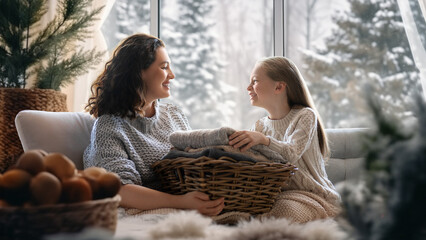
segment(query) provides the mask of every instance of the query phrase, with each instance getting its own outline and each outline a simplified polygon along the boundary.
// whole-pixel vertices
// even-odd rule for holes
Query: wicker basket
[[[222,157],[218,159],[214,159],[206,157],[194,158],[188,158],[182,157],[174,159],[167,159],[156,162],[153,166],[154,170],[160,177],[164,191],[173,194],[182,194],[193,191],[198,191],[206,193],[213,199],[225,197],[225,207],[223,212],[236,211],[247,212],[255,215],[267,212],[272,208],[276,196],[281,192],[281,188],[287,185],[289,179],[297,169],[292,164],[286,164],[267,162],[257,162],[237,161],[228,157]]]
[[[82,230],[86,227],[100,227],[115,232],[117,221],[117,208],[121,199],[118,194],[113,198],[109,198],[70,204],[61,204],[33,207],[10,207],[0,208],[0,238],[3,240],[12,240],[29,239],[33,240],[40,239],[45,235],[57,233],[78,232]]]
[[[59,112],[67,111],[66,98],[66,94],[50,89],[30,89],[8,88],[0,88],[0,173],[6,171],[8,167],[14,164],[17,158],[23,151],[15,126],[15,122],[14,121],[17,114],[22,110],[37,110]]]

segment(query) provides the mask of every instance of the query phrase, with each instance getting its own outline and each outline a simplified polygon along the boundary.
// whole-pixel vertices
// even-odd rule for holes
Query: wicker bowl
[[[121,199],[119,195],[114,196],[116,197],[69,204],[60,204],[31,207],[6,207],[0,208],[0,237],[2,240],[39,239],[46,235],[57,233],[78,232],[87,227],[97,227],[106,229],[115,232],[117,221],[117,208]]]
[[[218,159],[214,159],[203,156],[199,158],[191,158],[181,157],[174,159],[165,159],[157,162],[152,166],[154,170],[160,177],[164,191],[173,194],[182,194],[193,191],[198,191],[203,192],[209,195],[211,199],[216,199],[221,197],[225,197],[225,207],[222,213],[233,211],[247,212],[254,215],[268,212],[273,206],[276,196],[281,192],[281,188],[287,185],[290,178],[297,169],[294,165],[268,162],[259,162],[237,161],[231,158],[225,156]]]

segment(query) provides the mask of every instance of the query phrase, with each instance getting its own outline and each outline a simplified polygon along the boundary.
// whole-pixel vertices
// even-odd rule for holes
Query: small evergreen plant
[[[43,28],[35,33],[34,27],[40,26],[40,21],[47,10],[47,0],[0,0],[0,87],[9,88],[25,88],[30,75],[35,82],[34,88],[58,90],[62,87],[74,81],[75,77],[82,74],[101,59],[103,53],[95,50],[84,50],[76,47],[78,43],[88,37],[91,33],[88,29],[92,25],[103,7],[91,10],[92,0],[57,0],[57,12],[53,19]]]
[[[367,91],[367,99],[375,120],[375,129],[365,138],[366,154],[366,159],[362,181],[357,183],[349,183],[340,187],[344,209],[344,216],[353,227],[352,231],[353,239],[368,240],[413,239],[426,239],[426,207],[424,203],[426,198],[426,124],[426,103],[422,97],[417,96],[416,105],[412,107],[414,118],[404,124],[397,116],[385,113],[377,98],[373,98],[373,92],[372,88]]]

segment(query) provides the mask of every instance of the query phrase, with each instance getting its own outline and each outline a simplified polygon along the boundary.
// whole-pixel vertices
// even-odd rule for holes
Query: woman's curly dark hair
[[[92,96],[89,98],[87,106],[85,108],[90,114],[97,118],[105,114],[111,114],[123,117],[135,118],[137,114],[143,114],[142,108],[145,104],[145,99],[146,89],[145,84],[142,78],[142,70],[146,70],[155,60],[156,50],[160,47],[165,47],[164,43],[159,39],[153,36],[146,34],[135,34],[123,40],[114,51],[112,58],[105,64],[105,69],[97,78],[91,86],[91,90]]]

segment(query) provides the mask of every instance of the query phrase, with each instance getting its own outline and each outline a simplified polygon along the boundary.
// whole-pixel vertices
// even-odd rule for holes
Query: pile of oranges
[[[81,171],[76,169],[75,165],[69,158],[62,154],[58,153],[47,153],[42,150],[31,150],[22,154],[14,167],[10,169],[0,176],[0,207],[15,206],[32,206],[47,205],[61,203],[74,203],[112,197],[116,195],[120,189],[121,183],[117,174],[109,172],[102,168],[92,167],[85,169]]]

